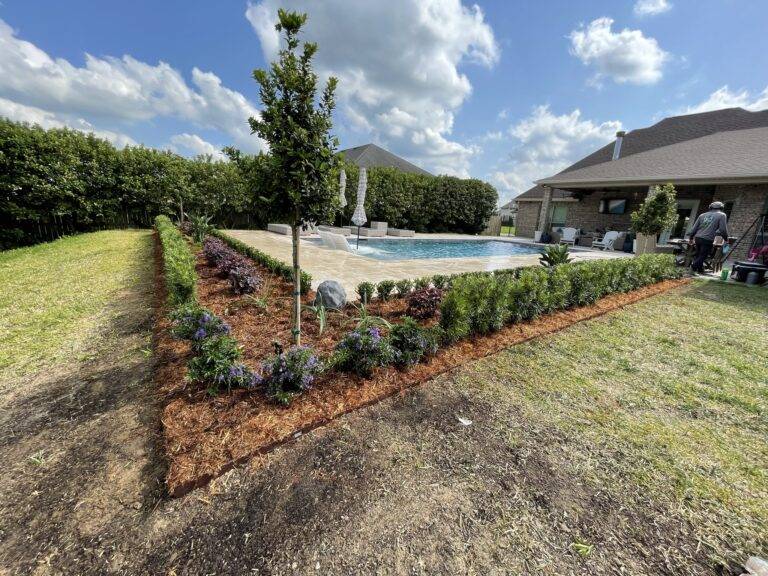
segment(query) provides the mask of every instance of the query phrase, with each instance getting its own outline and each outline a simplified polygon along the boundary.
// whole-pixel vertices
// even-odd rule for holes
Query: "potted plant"
[[[654,187],[649,195],[641,206],[631,214],[632,230],[637,233],[635,252],[637,255],[654,252],[656,248],[657,237],[664,230],[674,225],[678,218],[677,211],[676,192],[672,183]]]

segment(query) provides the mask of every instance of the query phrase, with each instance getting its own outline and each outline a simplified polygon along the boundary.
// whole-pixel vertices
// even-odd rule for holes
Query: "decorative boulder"
[[[315,305],[321,304],[327,309],[340,309],[344,307],[347,301],[345,289],[336,281],[332,280],[326,280],[319,285],[316,292]]]

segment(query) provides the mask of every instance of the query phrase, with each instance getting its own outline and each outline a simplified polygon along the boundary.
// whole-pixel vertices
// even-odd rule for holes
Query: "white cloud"
[[[646,16],[654,16],[668,11],[672,8],[672,4],[666,0],[637,0],[634,6],[634,12],[636,15],[641,17]]]
[[[194,156],[203,155],[208,155],[212,156],[214,160],[221,160],[227,157],[222,153],[220,148],[205,140],[195,134],[183,133],[172,136],[170,140],[171,144],[170,148],[177,153],[185,150]]]
[[[732,92],[726,84],[712,93],[707,99],[696,105],[688,107],[684,113],[689,114],[716,110],[726,108],[739,107],[753,111],[758,111],[768,109],[768,85],[761,93],[753,94],[746,90],[742,90],[737,92]]]
[[[108,140],[119,148],[137,144],[133,139],[124,134],[107,130],[98,130],[85,120],[81,118],[62,118],[51,112],[34,107],[25,105],[0,97],[0,117],[8,118],[15,121],[36,124],[45,129],[66,127],[88,133],[92,133],[96,136]]]
[[[516,141],[516,146],[503,166],[491,174],[491,181],[500,189],[500,197],[505,200],[518,195],[533,186],[534,181],[554,174],[614,139],[617,131],[621,129],[621,122],[617,121],[596,122],[582,118],[580,110],[576,109],[567,114],[556,115],[551,112],[548,106],[537,106],[532,113],[509,128],[509,133]]]
[[[264,144],[251,134],[246,120],[259,112],[241,93],[223,87],[215,74],[193,68],[191,87],[180,73],[164,62],[152,66],[128,56],[98,58],[86,53],[84,66],[75,66],[65,59],[53,58],[33,44],[18,38],[13,29],[0,18],[0,96],[59,116],[88,118],[95,121],[131,123],[162,117],[172,117],[191,122],[198,126],[227,133],[235,145],[252,152],[262,149]]]
[[[599,83],[602,78],[609,77],[617,83],[652,84],[661,79],[663,66],[669,58],[669,54],[660,48],[656,39],[644,36],[641,30],[631,30],[626,28],[617,33],[612,30],[613,19],[604,17],[593,20],[587,27],[582,26],[570,33],[571,53],[581,60],[584,65],[593,66],[596,70],[596,76],[592,80]]]
[[[278,6],[310,13],[304,37],[320,45],[314,65],[322,78],[332,75],[339,77],[338,101],[340,110],[348,127],[435,172],[467,174],[471,158],[480,151],[478,147],[451,140],[454,115],[472,92],[470,81],[459,69],[467,63],[491,67],[499,60],[500,52],[492,30],[478,6],[466,7],[458,0],[391,0],[387,2],[361,2],[357,0],[325,0],[322,4],[308,0],[264,0],[247,8],[246,16],[259,38],[265,58],[270,61],[276,57],[280,40],[274,28]]]

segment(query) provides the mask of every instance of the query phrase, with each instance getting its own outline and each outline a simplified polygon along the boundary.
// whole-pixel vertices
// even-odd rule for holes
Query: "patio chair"
[[[561,228],[560,231],[561,236],[559,242],[560,244],[575,245],[578,239],[578,229],[570,227],[565,228]]]
[[[615,250],[614,244],[618,239],[621,234],[617,231],[607,231],[601,240],[594,240],[592,244],[592,248],[597,248],[603,250]]]

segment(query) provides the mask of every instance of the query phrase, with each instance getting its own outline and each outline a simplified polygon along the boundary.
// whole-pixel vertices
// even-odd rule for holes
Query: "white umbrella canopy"
[[[342,169],[340,174],[339,189],[339,204],[342,209],[347,206],[347,202],[345,194],[346,186],[346,174],[344,169]]]
[[[359,227],[363,225],[367,222],[364,205],[367,186],[367,173],[365,168],[361,167],[359,173],[356,208],[352,216],[352,222]]]

